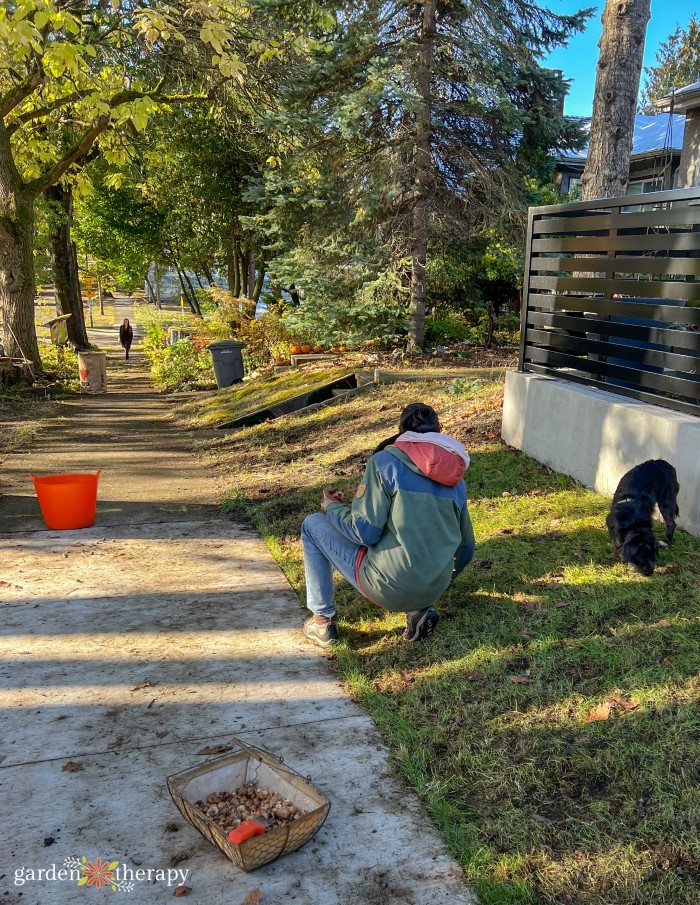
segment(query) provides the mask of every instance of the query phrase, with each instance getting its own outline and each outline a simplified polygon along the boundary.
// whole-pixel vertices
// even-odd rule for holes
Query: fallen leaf
[[[10,586],[10,582],[4,580],[0,580],[0,587],[8,587]]]
[[[185,885],[175,888],[173,892],[173,896],[180,897],[188,895],[192,888]]]
[[[603,721],[608,720],[612,709],[612,705],[610,701],[605,701],[591,710],[584,720],[585,723],[596,721]]]
[[[248,893],[243,901],[242,905],[260,905],[262,897],[262,893],[259,888]]]
[[[510,675],[506,677],[514,684],[531,684],[534,680],[530,677],[518,675]]]
[[[640,701],[628,698],[624,696],[618,696],[610,698],[610,703],[617,707],[622,708],[625,712],[633,710],[640,706]]]
[[[83,769],[82,764],[73,761],[69,761],[63,766],[62,770],[65,772],[75,772],[79,771]]]
[[[469,673],[466,676],[467,681],[477,681],[475,680],[481,681],[487,679],[487,674],[483,671],[479,671],[475,672]]]
[[[133,692],[142,689],[153,686],[149,679],[144,681],[133,686],[128,691]]]
[[[223,753],[233,750],[233,746],[222,744],[219,745],[207,746],[197,752],[198,755],[209,755]]]
[[[667,619],[660,619],[656,624],[656,626],[663,627],[667,627],[672,625],[671,621]]]
[[[162,738],[166,737],[169,733],[167,730],[164,730],[156,732],[156,737],[158,738]]]

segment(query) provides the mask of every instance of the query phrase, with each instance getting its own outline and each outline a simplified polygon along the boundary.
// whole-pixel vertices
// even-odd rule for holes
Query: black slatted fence
[[[554,376],[700,416],[700,187],[688,189],[530,209],[529,215],[520,359],[520,370]]]

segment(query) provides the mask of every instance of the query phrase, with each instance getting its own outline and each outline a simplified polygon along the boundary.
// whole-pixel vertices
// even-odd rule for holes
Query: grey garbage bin
[[[214,372],[218,389],[224,388],[243,380],[244,374],[244,365],[241,351],[245,347],[245,343],[235,341],[223,340],[211,343],[206,347],[212,354]]]

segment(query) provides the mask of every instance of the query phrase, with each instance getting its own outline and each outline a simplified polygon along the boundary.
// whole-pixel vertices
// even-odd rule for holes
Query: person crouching
[[[475,541],[467,504],[467,490],[463,476],[471,459],[461,443],[440,431],[439,419],[432,406],[415,402],[402,411],[398,434],[381,443],[371,456],[351,505],[344,504],[336,490],[324,488],[320,512],[305,517],[301,531],[305,568],[307,604],[313,615],[303,624],[305,637],[325,647],[338,641],[333,575],[334,568],[367,599],[389,611],[406,613],[405,640],[418,641],[432,634],[440,620],[434,604],[474,555]]]

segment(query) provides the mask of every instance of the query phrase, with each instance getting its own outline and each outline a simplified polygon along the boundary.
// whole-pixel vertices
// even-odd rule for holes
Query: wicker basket
[[[167,779],[168,787],[174,802],[182,814],[200,833],[217,847],[228,859],[245,872],[254,870],[300,848],[314,836],[324,823],[330,809],[330,801],[298,773],[282,765],[282,761],[262,749],[245,745],[235,738],[240,750],[178,773]],[[229,842],[227,832],[211,820],[194,803],[222,790],[231,790],[250,781],[256,781],[262,786],[278,794],[306,812],[304,816],[287,825],[271,829],[263,835],[253,837],[238,845]]]

